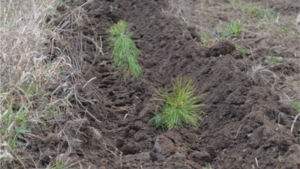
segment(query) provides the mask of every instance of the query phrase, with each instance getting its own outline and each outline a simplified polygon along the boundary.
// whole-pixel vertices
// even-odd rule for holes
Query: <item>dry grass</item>
[[[5,0],[0,2],[1,11],[0,28],[0,111],[0,159],[1,161],[0,168],[29,168],[28,164],[38,167],[35,160],[39,154],[34,154],[26,149],[26,145],[30,144],[29,139],[33,137],[40,138],[30,132],[38,125],[41,124],[47,124],[47,120],[54,118],[57,122],[57,118],[66,115],[76,116],[70,112],[73,105],[75,104],[70,102],[70,98],[74,98],[75,102],[80,106],[82,101],[90,102],[77,92],[78,85],[86,87],[88,83],[81,75],[81,62],[77,60],[71,55],[66,55],[66,51],[74,46],[66,45],[64,50],[54,46],[54,42],[61,42],[59,35],[61,28],[53,27],[45,22],[48,18],[56,14],[56,8],[59,3],[57,0]],[[68,17],[75,13],[76,9],[69,13]],[[46,168],[51,168],[52,163]]]
[[[1,144],[1,168],[7,168],[12,166],[16,168],[22,167],[26,169],[26,165],[22,159],[27,158],[21,156],[23,143],[27,143],[23,135],[29,134],[31,130],[30,127],[31,123],[38,122],[41,115],[37,108],[45,108],[51,105],[52,98],[50,93],[47,88],[59,82],[60,77],[58,71],[63,65],[61,62],[62,60],[47,64],[45,61],[49,58],[45,53],[45,44],[49,43],[46,25],[44,23],[46,19],[46,14],[55,8],[55,1],[34,1],[26,0],[21,2],[7,1],[1,1],[1,10],[0,45],[0,53],[1,65],[0,69],[1,75],[0,85],[1,121],[1,136],[0,140]],[[36,106],[36,101],[40,102]]]

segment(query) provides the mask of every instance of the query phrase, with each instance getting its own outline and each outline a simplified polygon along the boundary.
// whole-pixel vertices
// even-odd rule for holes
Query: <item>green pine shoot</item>
[[[156,125],[156,127],[160,127],[165,128],[169,131],[175,127],[183,127],[184,123],[196,126],[198,122],[201,118],[201,114],[205,113],[200,109],[205,105],[199,104],[205,97],[205,95],[195,96],[194,94],[196,90],[196,84],[193,80],[180,76],[175,79],[173,83],[173,89],[171,93],[164,89],[159,89],[155,91],[156,95],[157,96],[152,99],[163,103],[163,105],[161,113],[157,113],[153,119]]]
[[[141,75],[142,71],[142,69],[138,63],[137,59],[138,57],[141,53],[140,51],[135,45],[131,38],[133,34],[129,31],[128,25],[125,21],[121,20],[116,24],[109,29],[110,39],[110,45],[113,49],[112,53],[113,57],[113,61],[115,65],[119,70],[123,70],[124,72],[124,79],[128,79],[132,76],[136,78],[137,78]]]

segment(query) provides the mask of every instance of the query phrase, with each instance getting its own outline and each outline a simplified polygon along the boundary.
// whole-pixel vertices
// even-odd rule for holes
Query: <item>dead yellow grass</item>
[[[24,147],[28,142],[27,137],[37,137],[30,132],[37,123],[45,123],[40,119],[51,118],[52,114],[64,113],[68,113],[68,107],[73,106],[68,99],[73,96],[77,97],[75,84],[80,76],[72,76],[77,72],[79,75],[78,65],[74,64],[74,59],[64,54],[62,50],[54,46],[54,41],[59,41],[60,38],[56,29],[46,23],[47,18],[53,15],[58,4],[58,0],[5,0],[0,2],[0,81],[0,143],[1,147],[0,152],[1,168],[28,168],[26,162],[31,161],[30,164],[35,164],[31,152],[25,151]],[[50,58],[55,54],[55,59]],[[61,112],[63,106],[65,112]]]

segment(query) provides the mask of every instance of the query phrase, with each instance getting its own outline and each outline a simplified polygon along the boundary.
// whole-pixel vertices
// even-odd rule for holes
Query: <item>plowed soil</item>
[[[64,133],[72,138],[72,145],[57,140],[48,135],[44,142],[35,144],[43,154],[49,153],[53,156],[57,155],[68,149],[70,161],[77,162],[77,167],[101,169],[176,169],[200,169],[210,164],[213,169],[300,169],[300,121],[296,122],[292,133],[291,127],[297,111],[292,108],[292,104],[284,99],[282,93],[286,90],[285,94],[294,101],[299,101],[299,37],[296,32],[292,36],[273,34],[260,34],[256,32],[255,26],[251,27],[252,20],[241,18],[240,11],[230,8],[227,1],[210,3],[199,0],[187,2],[182,1],[181,15],[177,15],[176,1],[172,4],[165,0],[149,0],[113,1],[95,0],[80,7],[83,18],[78,18],[70,21],[75,23],[63,28],[71,31],[64,34],[67,40],[74,43],[78,41],[78,35],[83,35],[102,42],[102,52],[87,38],[81,40],[81,57],[83,61],[83,70],[86,79],[92,79],[89,90],[81,88],[81,93],[94,102],[85,102],[86,112],[80,111],[81,119],[65,120]],[[198,84],[198,93],[208,93],[204,103],[206,113],[198,127],[187,126],[180,130],[164,131],[160,129],[155,129],[154,124],[150,121],[157,106],[151,99],[154,89],[163,86],[169,88],[174,77],[181,74],[194,78]],[[111,62],[111,52],[108,46],[108,38],[107,29],[121,19],[126,20],[129,24],[134,35],[133,40],[142,53],[139,62],[143,68],[143,76],[139,79],[130,79],[124,82],[121,75],[117,73]],[[205,45],[200,33],[206,30],[213,30],[221,21],[229,21],[234,18],[248,20],[250,24],[249,31],[244,33],[242,37],[217,40]],[[267,73],[260,72],[254,76],[248,70],[263,62],[263,55],[282,56],[284,61],[272,66],[265,64],[265,69],[272,70],[285,88],[276,87],[274,77]],[[264,0],[256,3],[261,5],[267,2],[284,17],[295,17],[300,8],[299,1],[285,3]],[[252,47],[252,53],[243,55],[236,50],[235,44],[245,47]],[[49,154],[42,157],[37,165],[43,168],[54,160],[49,158]],[[67,5],[72,8],[77,7],[87,2],[83,0],[72,0]],[[68,9],[63,5],[58,9],[62,14]],[[182,21],[183,17],[190,22],[187,24]]]

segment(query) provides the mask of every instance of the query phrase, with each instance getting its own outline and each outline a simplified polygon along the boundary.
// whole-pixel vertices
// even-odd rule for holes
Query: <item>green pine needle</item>
[[[204,105],[199,103],[205,98],[206,95],[194,96],[196,89],[196,85],[194,81],[190,79],[180,76],[175,79],[173,85],[173,89],[170,94],[166,89],[159,89],[155,91],[156,95],[157,96],[152,99],[163,103],[162,113],[157,113],[153,119],[157,127],[161,127],[170,130],[177,127],[182,128],[184,123],[196,126],[199,119],[201,119],[201,114],[204,113],[201,109]]]
[[[135,45],[131,38],[133,34],[129,31],[128,25],[125,21],[121,20],[116,24],[109,29],[110,39],[110,45],[113,49],[112,53],[113,57],[113,61],[115,65],[119,70],[123,70],[124,72],[124,79],[128,79],[131,76],[137,78],[141,75],[142,71],[142,69],[138,63],[137,59],[138,57],[141,53],[140,51]]]

